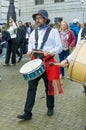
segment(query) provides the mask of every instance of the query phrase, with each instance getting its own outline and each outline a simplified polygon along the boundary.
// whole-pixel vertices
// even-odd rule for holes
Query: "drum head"
[[[23,74],[26,74],[31,72],[35,70],[37,69],[35,68],[37,68],[42,64],[42,60],[40,59],[36,59],[31,61],[30,61],[24,64],[21,68],[19,72]]]

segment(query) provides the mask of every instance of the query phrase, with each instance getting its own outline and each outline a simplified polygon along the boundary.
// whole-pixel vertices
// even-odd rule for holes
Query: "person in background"
[[[24,54],[26,54],[28,50],[28,45],[29,37],[33,29],[32,30],[32,26],[30,22],[26,22],[25,24],[26,28],[26,38],[24,46]]]
[[[4,66],[9,66],[10,64],[9,65],[10,59],[11,56],[11,64],[13,66],[17,65],[16,64],[16,45],[17,47],[16,39],[16,35],[17,27],[13,19],[11,18],[9,18],[9,28],[7,30],[10,34],[11,39],[9,41],[7,45],[7,50],[6,55],[5,62]],[[12,58],[11,55],[11,53],[12,54]]]
[[[11,39],[10,34],[7,30],[7,26],[5,22],[4,24],[3,22],[1,30],[2,34],[2,42],[3,54],[4,58],[6,56],[7,44],[10,40]]]
[[[75,36],[73,32],[73,31],[70,30],[67,22],[66,21],[62,21],[60,26],[60,30],[59,31],[62,43],[62,51],[59,55],[60,62],[66,58],[70,53],[70,48],[71,50],[74,46],[76,41]],[[64,76],[64,68],[62,67],[60,67],[61,77],[62,79]]]
[[[32,22],[26,22],[26,30],[28,34],[28,38],[30,34],[33,30],[31,23]]]
[[[1,74],[0,76],[0,82],[2,79]]]
[[[1,28],[0,31],[0,54],[2,54],[2,37]]]
[[[57,22],[57,23],[53,25],[53,28],[57,29],[59,32],[60,28],[61,22]]]
[[[70,31],[71,29],[74,33],[76,39],[76,43],[77,43],[77,40],[79,32],[81,27],[79,21],[79,19],[75,19],[77,18],[73,19],[73,21],[70,25]],[[75,44],[75,45],[76,45],[77,44]]]
[[[81,40],[84,39],[86,40],[86,24],[85,22],[82,28],[81,35]]]
[[[84,29],[84,24],[79,25],[81,26],[80,29],[79,33],[78,34],[77,43],[75,44],[79,44],[78,43],[81,39],[81,34],[83,27]]]
[[[46,104],[48,111],[47,109],[47,114],[48,116],[52,116],[54,113],[54,94],[55,94],[53,89],[58,84],[60,89],[59,92],[59,93],[63,93],[60,82],[60,70],[59,66],[53,67],[49,66],[49,64],[51,61],[55,62],[54,55],[55,57],[54,53],[58,54],[61,53],[62,49],[62,46],[60,36],[58,31],[54,29],[49,27],[48,24],[49,26],[50,19],[48,18],[48,14],[46,10],[39,10],[37,13],[32,15],[33,19],[35,22],[37,26],[36,29],[33,30],[29,38],[28,51],[27,55],[30,56],[31,56],[32,60],[39,58],[40,59],[44,62],[46,67],[46,71],[40,76],[35,79],[28,81],[28,90],[27,94],[26,101],[24,109],[24,113],[22,115],[18,115],[17,118],[25,120],[31,120],[32,116],[32,110],[35,103],[36,93],[37,87],[40,80],[42,78],[44,82],[46,95]],[[49,35],[46,42],[42,43],[44,37],[46,33],[47,29],[49,29],[50,30]],[[33,50],[35,50],[39,51],[41,48],[42,54],[37,53],[33,53]],[[36,34],[38,38],[36,40],[35,36]],[[37,31],[38,33],[35,32]]]
[[[23,25],[22,21],[18,21],[17,35],[17,45],[18,43],[17,47],[17,51],[16,52],[19,56],[19,58],[17,62],[19,63],[22,59],[24,50],[24,47],[26,39],[26,29],[25,25]],[[21,51],[18,50],[19,48],[20,50]]]

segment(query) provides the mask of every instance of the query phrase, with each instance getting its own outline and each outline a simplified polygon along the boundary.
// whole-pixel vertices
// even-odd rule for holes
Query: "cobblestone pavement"
[[[86,97],[83,93],[83,89],[82,85],[79,84],[71,81],[65,78],[66,79],[62,79],[64,94],[58,95],[55,96],[55,109],[54,116],[50,117],[49,118],[46,114],[47,111],[45,99],[45,95],[43,81],[41,80],[38,87],[36,100],[35,105],[33,109],[33,116],[32,120],[28,121],[22,121],[18,119],[17,120],[17,115],[23,113],[24,103],[25,105],[25,100],[27,92],[27,81],[24,80],[22,75],[20,73],[19,75],[19,70],[23,64],[25,64],[28,60],[27,56],[26,58],[25,56],[22,61],[18,64],[15,66],[5,67],[3,66],[4,62],[4,58],[3,60],[1,56],[0,59],[0,74],[2,75],[2,79],[0,82],[0,130],[85,130],[86,122]]]

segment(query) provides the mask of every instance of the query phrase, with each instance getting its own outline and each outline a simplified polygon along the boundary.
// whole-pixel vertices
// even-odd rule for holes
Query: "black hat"
[[[34,21],[35,19],[36,21],[36,15],[40,15],[46,19],[47,19],[46,25],[47,24],[49,24],[50,20],[48,17],[48,14],[46,10],[39,10],[38,13],[32,15]]]

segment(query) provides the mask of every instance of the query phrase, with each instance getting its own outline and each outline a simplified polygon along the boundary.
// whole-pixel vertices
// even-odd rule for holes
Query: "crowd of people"
[[[1,40],[2,39],[0,43],[3,43],[2,48],[2,52],[1,52],[2,54],[5,47],[6,51],[6,54],[4,54],[5,59],[5,63],[4,66],[14,65],[14,66],[22,60],[23,56],[23,54],[27,53],[28,49],[29,38],[31,33],[33,30],[35,26],[36,25],[32,26],[30,22],[26,22],[24,25],[22,21],[18,21],[18,24],[16,24],[12,18],[9,18],[9,26],[8,29],[6,23],[3,23],[2,26],[1,30],[2,36]],[[53,24],[49,24],[49,26],[58,30],[59,32],[62,44],[62,49],[63,47],[61,54],[60,52],[59,57],[60,61],[61,61],[68,56],[73,47],[76,46],[77,42],[81,41],[80,40],[81,30],[82,32],[83,27],[85,27],[86,26],[79,23],[79,19],[74,19],[72,23],[70,23],[70,24],[65,21],[63,21],[60,23]],[[61,77],[64,77],[64,68],[61,67],[60,70],[61,68]],[[16,54],[19,58],[17,62],[16,60]],[[11,61],[11,65],[10,63]]]
[[[2,36],[2,41],[4,41],[5,40],[7,44],[7,49],[6,53],[5,62],[4,66],[9,66],[10,64],[10,57],[11,59],[11,65],[15,66],[16,64],[16,55],[18,55],[19,56],[18,63],[21,61],[24,53],[28,53],[26,54],[31,57],[31,61],[32,60],[39,58],[44,62],[46,67],[46,71],[40,76],[33,80],[29,81],[28,82],[28,89],[25,106],[24,109],[24,113],[21,115],[16,116],[20,119],[29,120],[32,118],[32,112],[35,101],[37,87],[40,80],[42,78],[44,82],[45,88],[46,98],[47,114],[48,116],[52,116],[54,113],[54,90],[53,88],[58,86],[59,92],[59,93],[63,93],[62,86],[61,88],[60,78],[65,76],[63,67],[65,67],[67,65],[68,61],[67,57],[69,56],[71,51],[76,45],[81,39],[86,38],[86,29],[85,25],[83,26],[81,26],[78,19],[74,19],[73,21],[74,22],[69,24],[65,21],[62,21],[59,26],[57,24],[51,25],[50,23],[50,19],[48,18],[48,14],[46,10],[39,10],[38,12],[32,15],[32,17],[35,22],[35,28],[32,28],[31,23],[29,22],[25,24],[22,23],[22,21],[18,21],[18,25],[17,26],[12,18],[9,19],[9,27],[7,30],[5,24],[2,25],[2,32],[5,31],[5,33],[2,33],[3,37]],[[50,66],[49,63],[52,62],[56,63],[55,58],[55,54],[59,55],[59,59],[62,65],[62,67],[56,66]],[[42,53],[34,53],[33,50],[38,51],[42,51]],[[24,48],[27,46],[28,46],[28,50]],[[43,39],[47,36],[47,40]]]
[[[3,44],[2,47],[2,52],[0,53],[3,53],[4,48],[6,48],[5,61],[5,62],[4,66],[8,66],[11,65],[15,66],[16,64],[16,63],[20,62],[23,56],[23,54],[27,52],[27,48],[29,47],[27,47],[29,36],[33,29],[30,22],[25,22],[27,23],[23,24],[22,21],[18,21],[18,24],[16,24],[12,18],[9,18],[9,25],[8,29],[6,23],[4,23],[2,24],[1,33],[2,35],[1,40],[1,44]],[[17,54],[19,58],[17,62],[16,60],[16,56]]]

